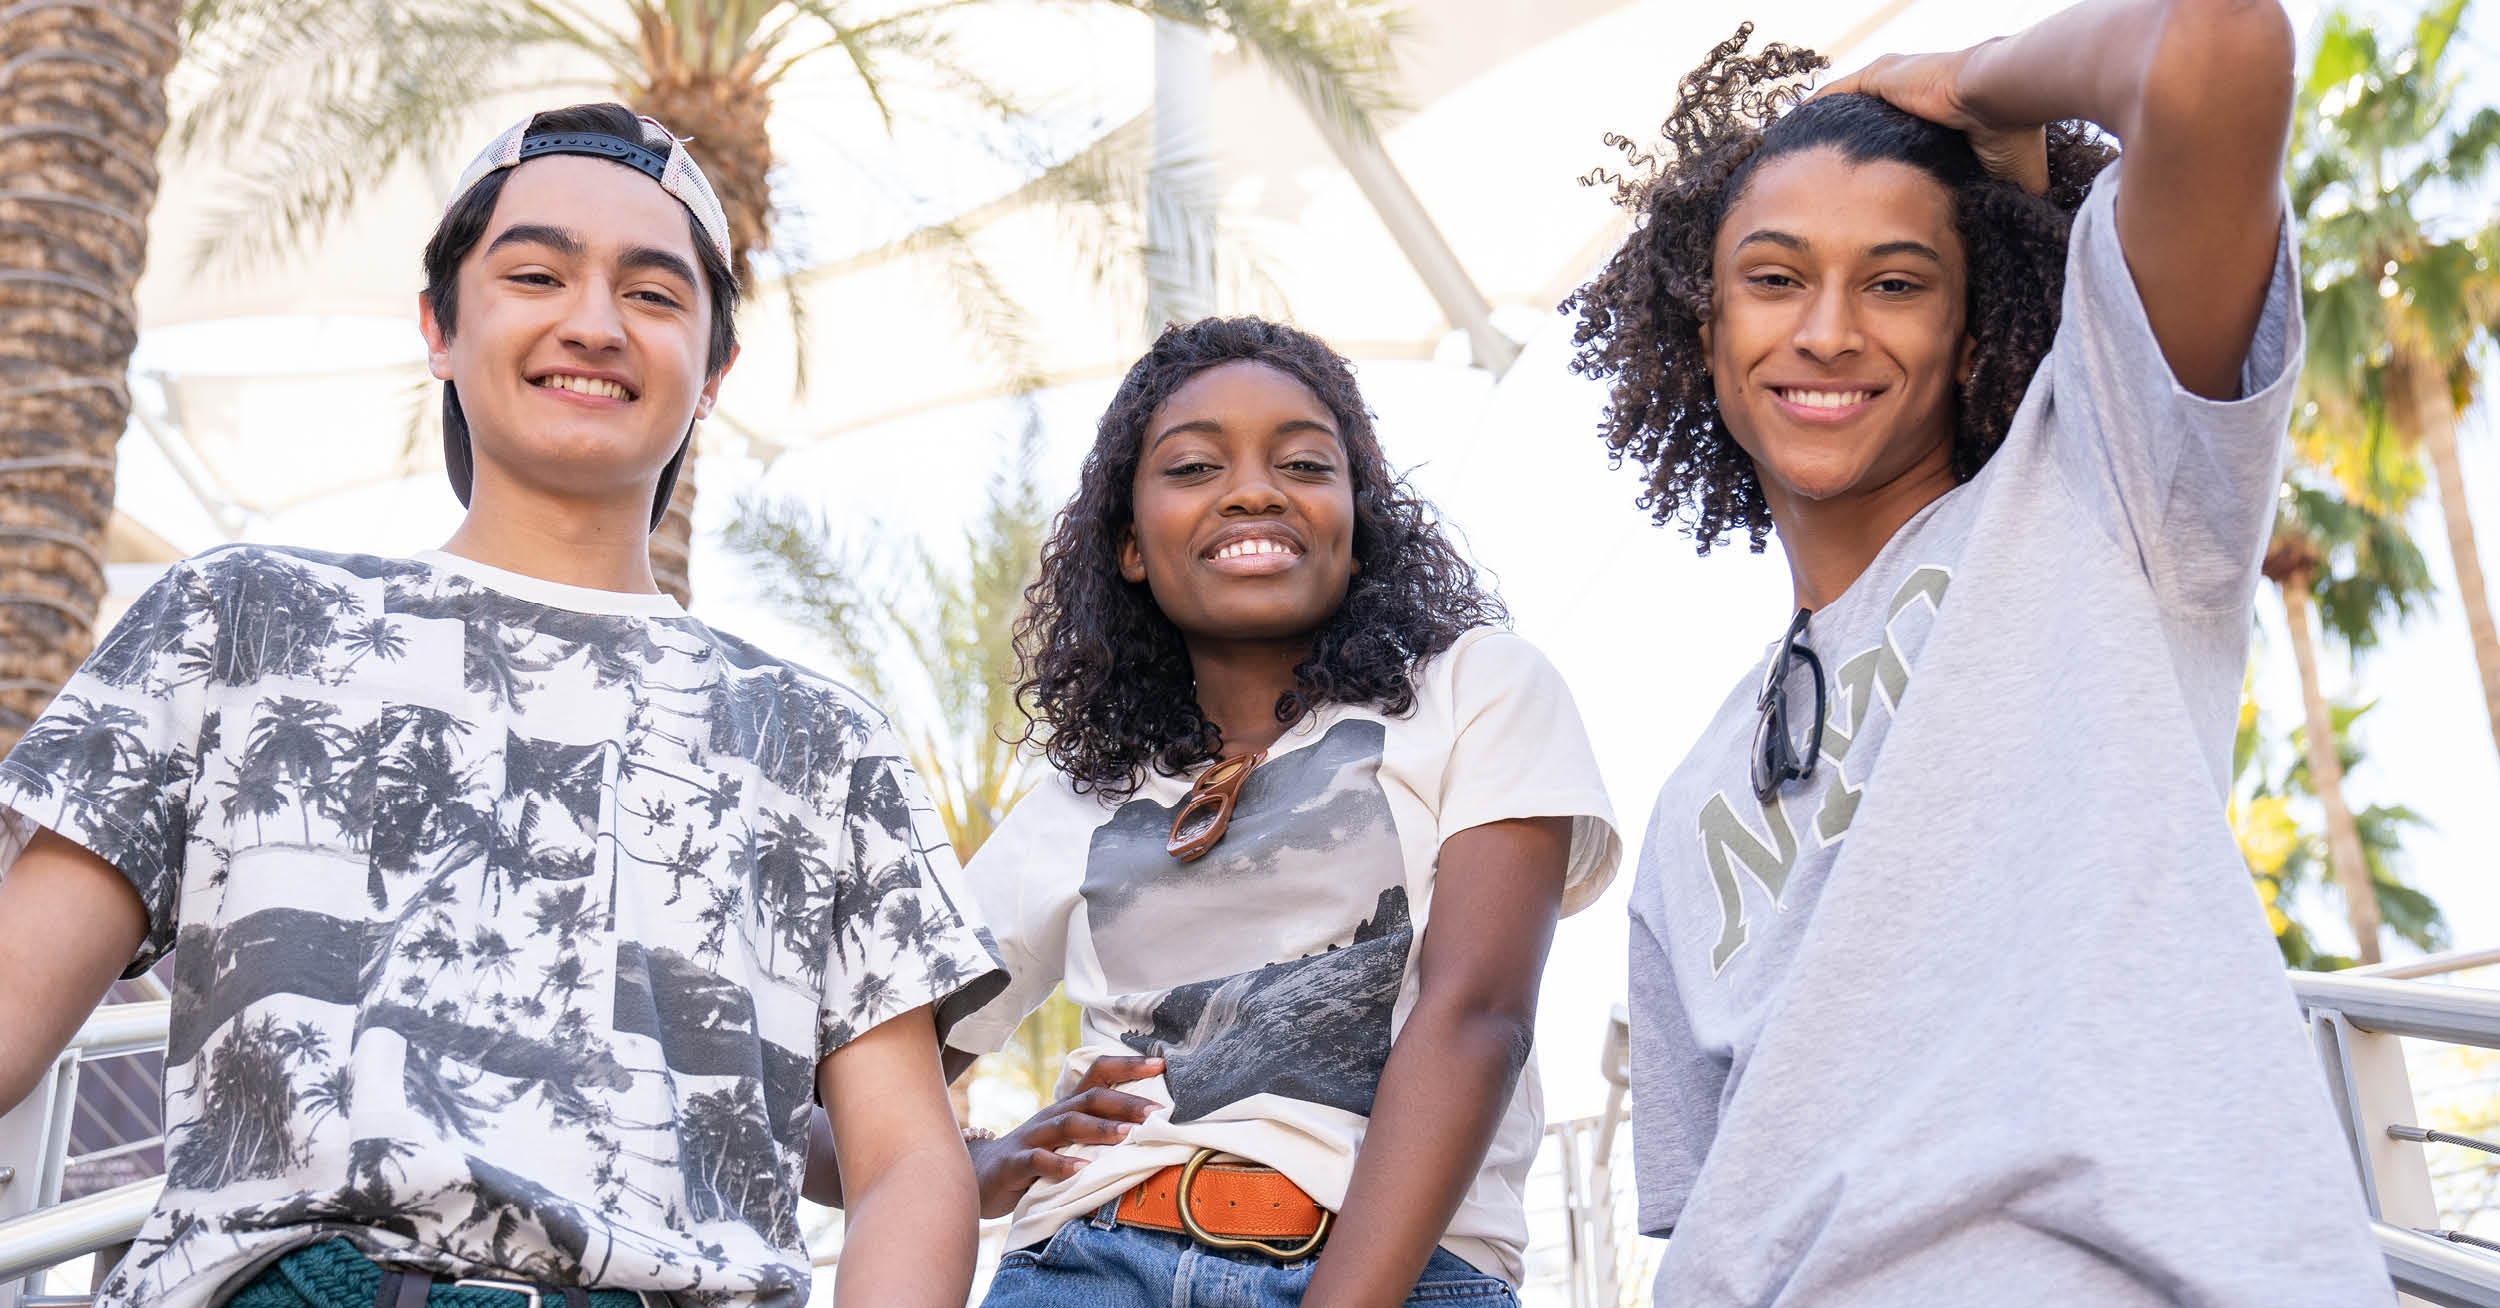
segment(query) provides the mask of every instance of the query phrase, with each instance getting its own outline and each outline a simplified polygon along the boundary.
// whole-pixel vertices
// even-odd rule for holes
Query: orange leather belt
[[[1307,1256],[1320,1246],[1334,1216],[1273,1168],[1243,1162],[1212,1163],[1215,1151],[1202,1148],[1187,1164],[1163,1168],[1120,1196],[1116,1219],[1130,1225],[1185,1234],[1213,1248],[1251,1248],[1286,1261]]]

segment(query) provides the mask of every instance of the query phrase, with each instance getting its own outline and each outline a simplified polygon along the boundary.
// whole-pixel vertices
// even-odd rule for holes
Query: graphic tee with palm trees
[[[811,1283],[796,1198],[817,1061],[886,1018],[935,1002],[941,1031],[1005,983],[984,935],[969,920],[937,818],[885,718],[851,691],[704,626],[666,598],[567,587],[431,552],[406,561],[234,545],[176,565],[140,599],[0,767],[8,861],[37,826],[54,829],[121,868],[145,901],[151,924],[133,973],[173,949],[173,1012],[167,1056],[168,1188],[101,1301],[144,1308],[194,1308],[287,1249],[340,1233],[387,1262],[454,1274],[663,1291],[693,1305],[739,1300],[796,1308]]]

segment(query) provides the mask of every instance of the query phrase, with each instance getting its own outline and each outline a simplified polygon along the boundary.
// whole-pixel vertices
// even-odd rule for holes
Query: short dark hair
[[[1051,764],[1079,790],[1125,796],[1142,784],[1148,766],[1170,776],[1221,755],[1221,733],[1200,709],[1190,660],[1178,630],[1154,603],[1147,583],[1126,581],[1118,566],[1122,537],[1133,524],[1133,484],[1147,426],[1157,408],[1194,376],[1223,364],[1250,360],[1277,369],[1301,383],[1332,413],[1347,457],[1355,510],[1353,556],[1358,565],[1342,604],[1314,636],[1312,650],[1275,708],[1281,722],[1325,702],[1369,704],[1394,717],[1413,710],[1415,668],[1474,627],[1507,620],[1505,610],[1442,532],[1433,511],[1387,463],[1348,361],[1308,332],[1251,316],[1169,326],[1124,378],[1099,423],[1073,498],[1056,518],[1014,635],[1023,674],[1017,694],[1029,721],[1021,741],[1041,744]]]
[[[513,170],[503,167],[487,173],[449,206],[425,246],[423,295],[446,339],[455,332],[458,307],[457,271],[467,255],[485,235],[501,191]],[[731,266],[689,210],[687,222],[710,302],[711,321],[705,372],[708,378],[726,367],[736,347],[735,314],[741,289]],[[541,112],[531,119],[524,140],[558,134],[596,134],[644,145],[644,126],[634,111],[616,103],[592,103]],[[442,422],[446,470],[464,506],[468,501],[475,468],[468,427],[452,381],[442,384]],[[650,525],[656,530],[690,445],[683,442],[661,475]]]
[[[1772,525],[1754,466],[1724,425],[1698,331],[1710,313],[1717,230],[1759,165],[1817,146],[1836,149],[1852,163],[1891,159],[1923,170],[1950,193],[1968,264],[1966,323],[1975,344],[1970,375],[1958,390],[1952,461],[1957,480],[1972,477],[2002,441],[2058,326],[2069,227],[2093,180],[2117,151],[2087,123],[2048,126],[2049,190],[2039,197],[1984,171],[1964,134],[1917,117],[1868,95],[1842,93],[1801,104],[1806,76],[1829,63],[1811,50],[1774,43],[1747,57],[1747,23],[1682,80],[1660,151],[1611,135],[1634,176],[1599,171],[1587,180],[1613,184],[1618,201],[1639,223],[1595,279],[1578,289],[1561,308],[1578,314],[1573,371],[1612,383],[1601,431],[1616,464],[1631,458],[1646,475],[1637,503],[1661,525],[1680,519],[1702,554],[1740,530],[1760,552]]]

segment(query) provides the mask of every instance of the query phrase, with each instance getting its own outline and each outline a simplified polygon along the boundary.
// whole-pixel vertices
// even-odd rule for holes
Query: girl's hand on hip
[[[1007,1215],[1036,1180],[1071,1178],[1085,1162],[1056,1151],[1069,1145],[1118,1143],[1127,1136],[1131,1127],[1165,1106],[1159,1102],[1110,1088],[1116,1085],[1161,1075],[1165,1061],[1158,1057],[1104,1056],[1094,1061],[1071,1094],[1046,1108],[999,1139],[967,1141],[980,1193],[980,1212],[985,1219]]]

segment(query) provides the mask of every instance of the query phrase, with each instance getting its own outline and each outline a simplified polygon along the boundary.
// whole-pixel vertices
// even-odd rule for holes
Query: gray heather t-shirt
[[[1813,616],[1806,637],[1824,664],[1828,705],[1816,774],[1759,803],[1748,779],[1762,664],[1745,677],[1660,794],[1632,893],[1632,1066],[1641,1228],[1668,1240],[1656,1284],[1660,1305],[2170,1304],[2342,1308],[2392,1300],[2351,1164],[2224,814],[2232,724],[2301,342],[2296,276],[2287,236],[2236,402],[2208,402],[2175,384],[2150,330],[2117,242],[2113,167],[2074,223],[2060,330],[2002,447],[1980,474],[1907,523],[1845,595]],[[1811,715],[1813,687],[1802,671],[1787,682],[1799,719]]]

